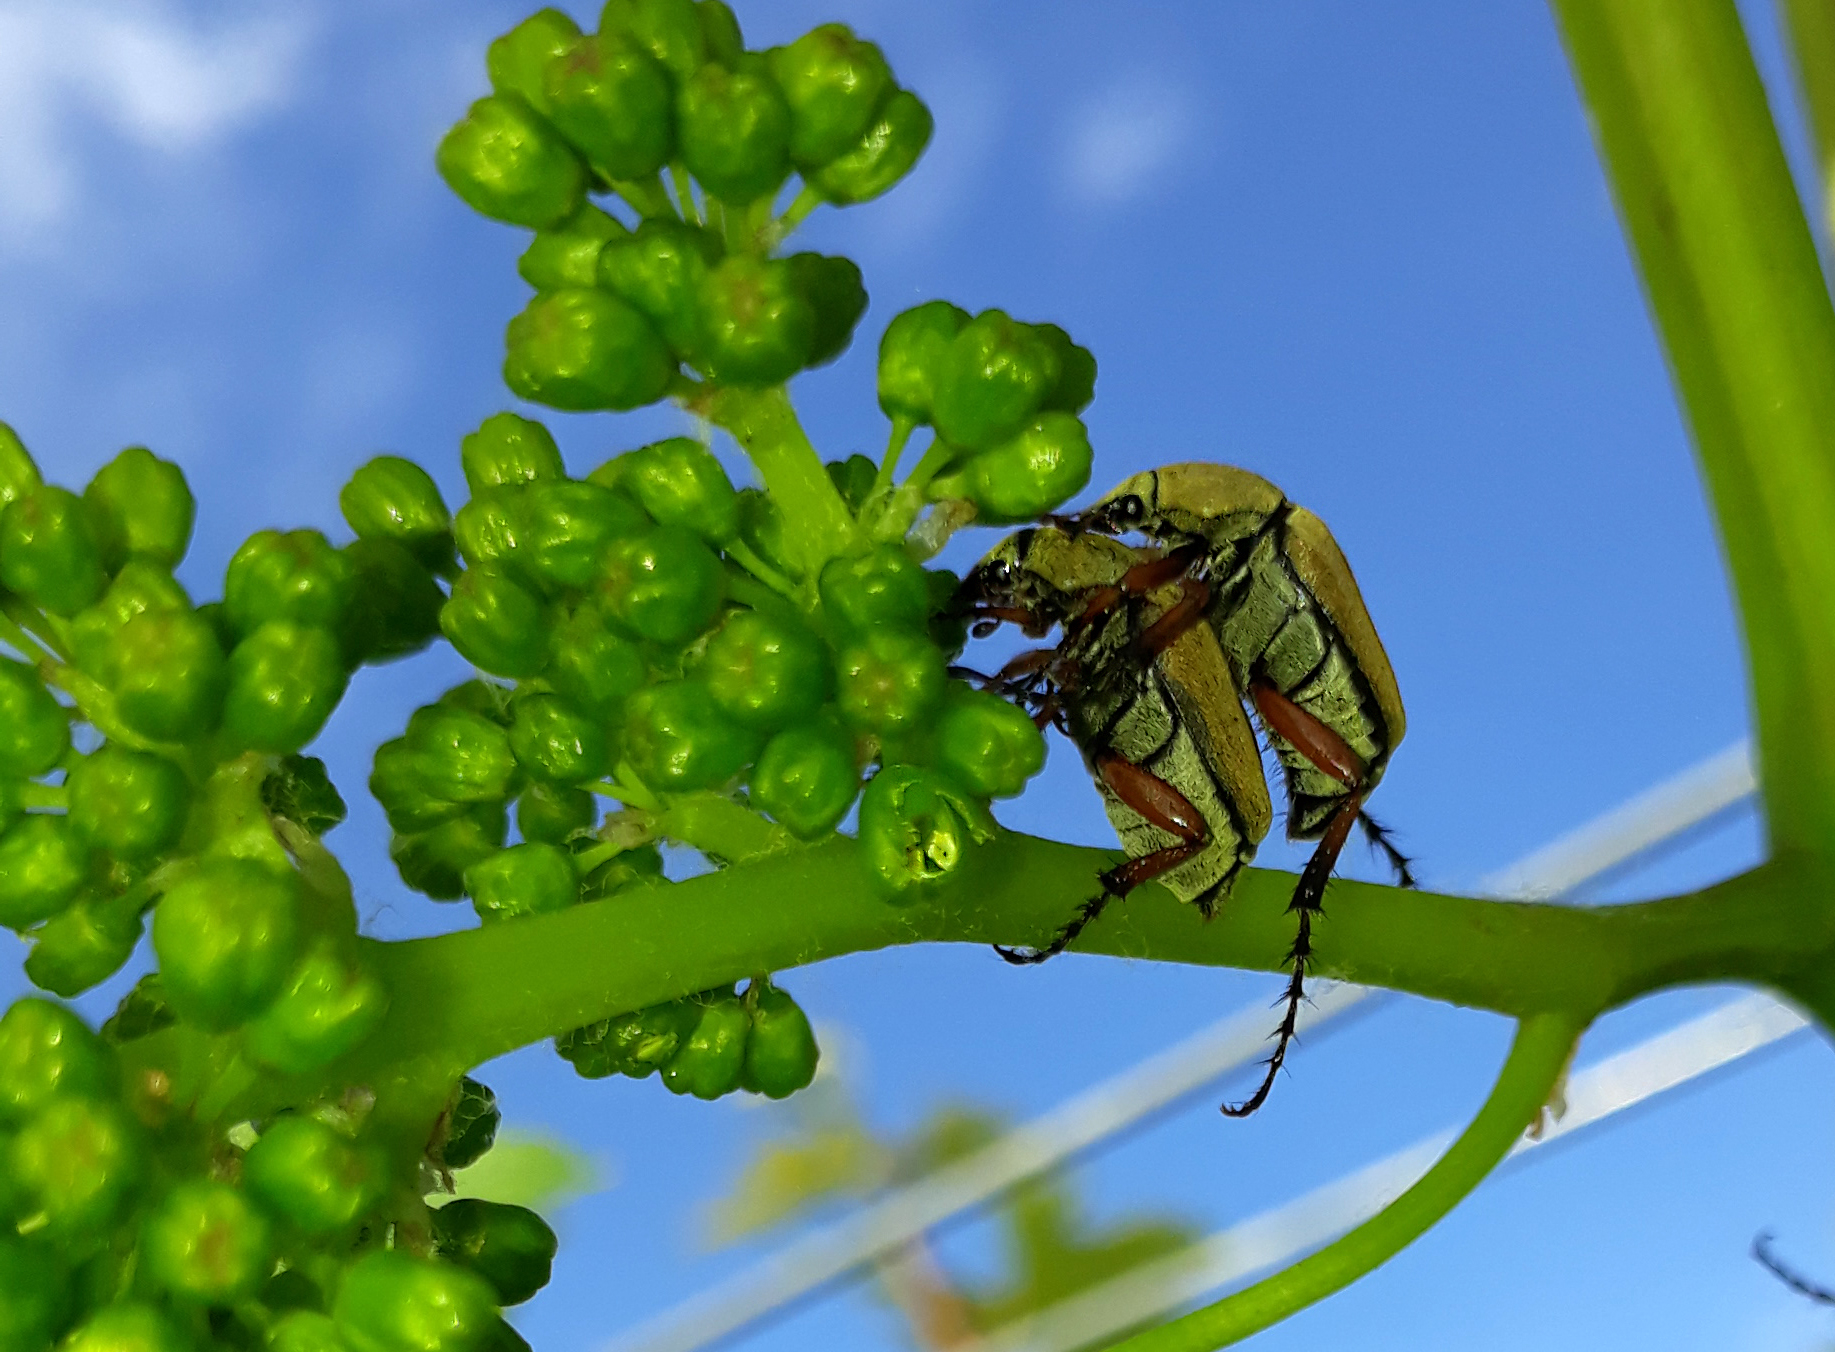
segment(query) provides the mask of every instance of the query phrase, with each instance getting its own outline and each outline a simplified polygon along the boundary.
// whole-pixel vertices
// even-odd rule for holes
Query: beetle
[[[1209,919],[1265,836],[1273,815],[1257,745],[1222,649],[1204,616],[1209,587],[1192,576],[1192,558],[1130,547],[1106,535],[1042,527],[1018,532],[1001,543],[962,583],[957,606],[979,637],[1010,621],[1035,638],[1058,626],[1063,634],[1056,647],[1026,651],[983,684],[1030,708],[1040,723],[1057,725],[1080,750],[1129,858],[1100,876],[1101,889],[1043,949],[998,949],[1010,963],[1038,963],[1064,950],[1107,905],[1146,881],[1157,880]]]
[[[1239,689],[1245,692],[1284,771],[1290,839],[1318,841],[1289,904],[1299,918],[1284,1016],[1265,1079],[1253,1096],[1225,1112],[1245,1116],[1263,1103],[1281,1066],[1297,1021],[1313,918],[1321,912],[1324,890],[1353,826],[1361,823],[1371,843],[1385,854],[1403,886],[1415,885],[1410,863],[1364,808],[1405,731],[1405,715],[1394,674],[1345,557],[1323,522],[1262,477],[1237,467],[1199,462],[1163,467],[1133,476],[1081,514],[1051,520],[1068,533],[1101,532],[1106,538],[1136,532],[1192,561],[1191,579],[1208,587],[1208,617]]]

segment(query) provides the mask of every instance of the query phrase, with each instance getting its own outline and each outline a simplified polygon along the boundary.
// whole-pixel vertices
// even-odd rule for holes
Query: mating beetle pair
[[[1035,638],[1059,628],[1058,645],[1023,653],[986,682],[1066,733],[1082,752],[1129,858],[1100,877],[1102,888],[1042,950],[1001,952],[1013,962],[1039,962],[1065,949],[1113,898],[1156,880],[1210,917],[1268,830],[1273,813],[1257,747],[1244,707],[1246,699],[1284,772],[1290,838],[1319,841],[1289,903],[1298,920],[1283,1020],[1263,1084],[1229,1115],[1246,1116],[1265,1102],[1293,1035],[1324,888],[1353,827],[1359,823],[1409,886],[1408,862],[1363,808],[1406,728],[1399,690],[1348,565],[1324,524],[1257,475],[1231,467],[1196,462],[1135,475],[1086,512],[1009,536],[965,579],[957,600],[981,637],[1010,621]],[[1134,531],[1154,544],[1135,549],[1112,537]]]

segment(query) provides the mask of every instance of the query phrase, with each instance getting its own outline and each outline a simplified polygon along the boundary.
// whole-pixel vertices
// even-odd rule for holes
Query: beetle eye
[[[1145,519],[1147,512],[1143,499],[1137,495],[1130,494],[1119,500],[1115,509],[1118,519],[1130,525],[1137,525]]]

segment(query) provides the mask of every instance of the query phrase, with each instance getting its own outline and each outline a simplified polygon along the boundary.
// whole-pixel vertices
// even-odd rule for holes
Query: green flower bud
[[[942,696],[946,680],[942,654],[924,635],[898,628],[882,626],[864,630],[837,655],[836,663],[839,711],[848,725],[869,733],[891,737],[908,736],[923,727]]]
[[[871,127],[854,147],[807,175],[807,183],[829,202],[838,206],[861,203],[882,195],[909,173],[928,146],[935,124],[927,107],[912,92],[900,89],[884,102]]]
[[[0,1018],[0,1123],[18,1125],[49,1106],[55,1099],[73,1097],[110,1098],[117,1091],[118,1075],[113,1053],[77,1015],[62,1005],[36,997],[18,999]]]
[[[898,545],[885,542],[863,555],[835,559],[825,566],[818,583],[819,596],[831,621],[843,630],[862,631],[882,624],[921,632],[929,612],[930,601],[926,570]]]
[[[824,702],[828,680],[826,650],[814,634],[793,621],[750,611],[733,612],[710,642],[700,672],[719,710],[735,721],[762,730],[777,729],[812,717]]]
[[[561,695],[538,693],[521,697],[516,701],[514,721],[510,730],[511,745],[521,765],[535,778],[558,784],[571,784],[602,777],[609,767],[606,728],[587,711]]]
[[[452,802],[502,802],[511,796],[516,782],[516,763],[507,732],[488,717],[443,701],[417,709],[408,722],[405,740],[418,759],[417,771],[424,786],[436,797]]]
[[[786,46],[770,53],[770,64],[792,114],[790,145],[791,159],[802,169],[818,168],[854,148],[866,134],[881,104],[895,88],[891,70],[877,45],[858,39],[843,23],[822,24]]]
[[[543,88],[548,114],[558,128],[588,160],[613,180],[646,179],[670,161],[674,147],[673,93],[667,73],[654,57],[630,40],[612,32],[579,39],[549,62],[544,71]]]
[[[0,508],[37,490],[43,483],[40,471],[13,428],[4,422],[0,422]]]
[[[573,19],[558,9],[544,8],[492,41],[487,48],[486,66],[494,93],[516,95],[540,112],[548,113],[544,92],[544,72],[549,62],[566,51],[580,39],[580,29]]]
[[[105,662],[119,717],[130,730],[154,741],[181,742],[193,740],[216,725],[227,679],[227,663],[213,627],[198,613],[190,611],[149,611],[126,622],[109,643]]]
[[[657,59],[679,85],[692,76],[707,57],[702,20],[691,0],[608,0],[601,13],[600,32],[627,35]]]
[[[731,8],[722,0],[695,0],[695,6],[701,25],[707,59],[732,67],[745,52],[745,43],[739,23]]]
[[[830,716],[780,731],[766,743],[749,778],[751,801],[802,840],[813,840],[829,834],[846,814],[859,790],[860,776],[853,738]]]
[[[813,347],[818,317],[787,261],[734,255],[708,272],[698,293],[700,329],[693,356],[695,366],[718,383],[763,387],[781,382],[808,363]]]
[[[519,275],[532,286],[543,291],[595,286],[599,255],[609,242],[627,237],[629,232],[620,221],[588,203],[559,226],[537,233],[527,250],[519,257],[517,268]]]
[[[549,664],[545,673],[557,692],[604,717],[644,684],[648,676],[641,650],[630,638],[608,627],[606,616],[595,601],[580,604],[551,634]]]
[[[379,1025],[391,1001],[380,979],[356,959],[340,955],[330,943],[320,942],[300,962],[273,1003],[246,1027],[245,1044],[249,1053],[258,1062],[291,1076],[324,1068],[362,1044]]]
[[[435,482],[419,464],[399,456],[377,456],[358,469],[339,492],[340,512],[360,540],[387,540],[403,546],[430,572],[448,572],[454,564],[451,516]]]
[[[767,982],[750,993],[751,1021],[740,1087],[779,1100],[811,1084],[819,1061],[819,1050],[807,1017],[788,994]]]
[[[1043,768],[1046,748],[1042,733],[1026,711],[994,695],[952,684],[936,729],[937,765],[955,782],[979,798],[1014,796],[1022,792],[1028,780]]]
[[[556,1052],[572,1063],[583,1078],[596,1079],[618,1072],[641,1080],[671,1061],[700,1021],[700,1006],[689,1001],[677,1001],[636,1010],[556,1037]]]
[[[80,899],[32,933],[33,945],[24,965],[27,976],[36,986],[68,999],[96,986],[119,971],[133,954],[145,929],[137,907],[122,905],[119,898]]]
[[[728,719],[719,709],[705,684],[694,681],[677,681],[650,686],[638,692],[628,703],[626,735],[628,753],[641,778],[654,788],[668,792],[718,787],[734,778],[757,751],[756,735]]]
[[[606,243],[597,258],[596,282],[644,313],[678,357],[689,357],[698,338],[700,290],[708,271],[719,262],[723,252],[720,240],[708,231],[668,218],[643,220],[633,235]]]
[[[704,631],[716,616],[724,593],[724,577],[719,558],[694,534],[682,526],[662,525],[640,536],[613,540],[606,550],[600,589],[609,612],[636,634],[666,646],[679,646]]]
[[[95,475],[83,494],[105,558],[117,566],[130,557],[141,557],[170,569],[185,556],[195,520],[195,501],[179,465],[159,459],[144,446],[125,449]]]
[[[386,662],[420,651],[440,635],[439,615],[447,599],[424,564],[404,546],[388,539],[360,539],[343,550],[354,584],[338,634],[340,647],[348,666]],[[449,537],[445,548],[450,556],[452,545]]]
[[[831,481],[851,511],[858,512],[874,486],[878,469],[875,463],[864,455],[854,454],[845,460],[826,462],[825,468]]]
[[[295,1308],[273,1323],[268,1332],[266,1342],[267,1352],[351,1352],[336,1324],[330,1316],[319,1311],[315,1306]],[[277,1275],[276,1279],[299,1276],[297,1269],[289,1269]],[[271,1310],[276,1309],[275,1302],[264,1295],[263,1303]]]
[[[167,891],[154,912],[152,937],[167,999],[180,1018],[209,1031],[225,1031],[239,1025],[271,1003],[282,990],[297,955],[301,900],[297,876],[244,859],[209,858]]]
[[[332,1311],[339,1330],[354,1352],[478,1352],[499,1321],[493,1293],[486,1279],[453,1264],[415,1257],[401,1250],[378,1250],[359,1258],[346,1271]]]
[[[463,1169],[478,1161],[492,1148],[501,1120],[501,1115],[494,1092],[487,1086],[469,1076],[462,1076],[446,1113],[443,1136],[438,1151],[429,1153],[440,1166],[448,1170]]]
[[[315,625],[276,620],[262,624],[239,643],[229,658],[228,684],[223,705],[222,728],[239,746],[279,754],[295,753],[319,734],[343,694],[349,679],[337,638],[328,630]]]
[[[946,301],[936,300],[913,307],[894,317],[882,337],[879,350],[877,383],[880,408],[890,417],[907,419],[918,426],[931,423],[935,379],[952,341],[971,320],[966,311]]]
[[[1075,343],[1061,326],[1047,323],[1031,325],[1033,329],[1052,346],[1059,359],[1060,375],[1058,382],[1042,406],[1044,410],[1078,414],[1093,400],[1097,371],[1096,359],[1089,350]]]
[[[478,490],[459,510],[455,519],[455,538],[458,550],[469,568],[492,567],[508,570],[519,566],[526,533],[523,508],[532,486],[527,484],[490,486]]]
[[[464,895],[463,876],[466,870],[503,847],[507,831],[507,814],[501,802],[476,804],[457,817],[417,833],[396,835],[390,842],[390,854],[405,885],[435,900],[457,900]]]
[[[733,68],[712,64],[702,66],[683,82],[676,103],[680,156],[705,189],[728,204],[742,205],[773,193],[782,184],[790,169],[791,110],[763,58],[742,57]]]
[[[537,229],[558,223],[576,211],[583,199],[586,176],[582,161],[561,135],[525,102],[514,94],[501,94],[474,102],[465,118],[449,131],[436,151],[436,168],[455,193],[480,214],[509,223]]]
[[[629,410],[660,400],[677,371],[663,338],[640,311],[613,295],[594,289],[568,289],[538,295],[508,326],[504,379],[517,396],[566,411]]]
[[[437,1255],[476,1272],[490,1282],[502,1306],[523,1303],[548,1283],[558,1242],[553,1230],[533,1211],[526,1207],[462,1197],[437,1208],[430,1214]]]
[[[42,485],[6,504],[0,515],[0,583],[53,615],[71,617],[100,597],[107,583],[100,545],[88,507],[75,494],[54,485]]]
[[[242,1180],[250,1195],[273,1216],[314,1237],[331,1237],[350,1230],[381,1198],[385,1179],[384,1162],[372,1151],[359,1146],[324,1123],[308,1116],[288,1115],[270,1122],[243,1159]]]
[[[546,656],[548,616],[540,599],[504,575],[491,569],[473,567],[463,572],[440,613],[440,627],[461,655],[481,670],[508,677],[532,676],[541,669]]]
[[[0,1237],[0,1347],[12,1352],[32,1352],[52,1346],[53,1337],[67,1320],[71,1307],[69,1275],[44,1246],[9,1235]]]
[[[700,1014],[690,1034],[661,1072],[665,1087],[675,1094],[690,1094],[708,1101],[737,1090],[743,1072],[750,1022],[745,1008],[730,991],[699,997]]]
[[[935,482],[932,491],[939,496],[953,496],[955,487],[976,504],[980,518],[991,523],[1030,520],[1061,505],[1088,484],[1093,457],[1084,426],[1073,414],[1048,411],[1011,439],[971,459],[959,473]]]
[[[31,666],[0,657],[0,775],[10,779],[27,779],[47,773],[58,764],[69,745],[69,725],[67,712],[50,693]]]
[[[587,588],[598,578],[604,548],[611,539],[641,534],[651,522],[631,499],[593,482],[561,480],[532,485],[523,493],[519,511],[523,527],[514,562],[519,571],[550,591]]]
[[[83,1097],[59,1096],[28,1120],[7,1145],[7,1157],[0,1161],[0,1175],[9,1174],[32,1208],[45,1214],[45,1236],[79,1253],[98,1247],[108,1239],[108,1227],[118,1218],[145,1172],[145,1150],[136,1127],[117,1104]]]
[[[912,766],[890,766],[870,780],[860,804],[858,839],[862,858],[870,878],[889,900],[903,902],[920,900],[952,879],[974,845],[993,839],[995,828],[985,809],[943,777]]]
[[[566,471],[557,445],[545,424],[505,411],[487,417],[477,429],[461,440],[461,464],[468,486],[474,495],[495,487],[566,478]]]
[[[181,1299],[222,1307],[250,1294],[268,1274],[271,1241],[269,1225],[241,1191],[225,1183],[196,1178],[179,1184],[147,1219],[141,1235],[140,1257],[150,1280]]]
[[[1010,439],[1032,421],[1059,383],[1062,367],[1055,346],[1032,326],[1016,322],[996,309],[978,315],[951,342],[934,374],[932,410],[938,433],[952,444],[982,451]]]
[[[0,836],[0,924],[20,931],[61,912],[85,882],[89,872],[88,847],[71,828],[67,817],[35,814],[20,818]]]
[[[329,777],[323,761],[312,757],[294,755],[284,757],[262,780],[260,791],[263,805],[272,816],[284,819],[304,828],[316,837],[321,837],[346,820],[347,806]]]
[[[224,606],[235,632],[245,635],[266,622],[278,620],[336,630],[351,592],[349,561],[317,530],[274,531],[265,529],[250,537],[232,556],[225,578]]]
[[[148,560],[132,559],[122,566],[99,601],[79,613],[71,622],[71,649],[80,668],[105,680],[111,675],[108,669],[109,646],[120,629],[135,616],[153,610],[191,610],[190,598],[165,566]]]
[[[517,802],[516,819],[519,832],[525,841],[561,845],[575,832],[590,829],[598,820],[598,809],[594,795],[584,790],[536,782],[526,789]]]
[[[368,787],[385,812],[392,830],[403,833],[422,831],[459,816],[465,809],[465,804],[437,796],[423,775],[421,758],[403,737],[379,745],[374,756]]]
[[[87,839],[122,859],[135,860],[159,854],[176,844],[184,828],[190,801],[190,788],[182,769],[166,758],[109,744],[77,762],[67,776],[70,824]]]
[[[649,515],[660,523],[684,526],[718,545],[732,539],[738,529],[738,497],[722,465],[701,442],[688,437],[675,437],[646,446],[619,458],[621,484],[638,498]]]
[[[855,326],[867,308],[868,298],[859,268],[850,258],[798,252],[786,260],[796,284],[811,305],[815,319],[807,365],[815,368],[833,360],[849,347]]]

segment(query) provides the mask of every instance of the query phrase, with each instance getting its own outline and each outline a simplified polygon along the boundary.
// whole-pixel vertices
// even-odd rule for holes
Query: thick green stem
[[[1789,38],[1820,172],[1819,185],[1825,228],[1835,242],[1835,0],[1780,0],[1780,12]]]
[[[756,390],[727,388],[716,391],[698,411],[733,435],[754,463],[786,521],[786,534],[808,576],[815,577],[828,559],[849,551],[856,536],[856,522],[829,476],[823,462],[806,435],[782,386]]]
[[[1583,1025],[1565,1013],[1533,1015],[1521,1022],[1508,1058],[1485,1105],[1447,1153],[1411,1188],[1376,1216],[1313,1255],[1225,1299],[1115,1345],[1118,1352],[1204,1352],[1238,1342],[1341,1289],[1386,1262],[1446,1215],[1491,1173],[1542,1110],[1561,1075]]]
[[[1835,513],[1835,319],[1814,248],[1733,0],[1553,0],[1696,443],[1737,594],[1751,667],[1760,763],[1774,851],[1827,849],[1835,839],[1835,555],[1828,536]]]
[[[643,889],[557,914],[410,942],[375,945],[375,959],[395,990],[410,990],[357,1065],[336,1072],[340,1083],[383,1072],[387,1064],[443,1057],[460,1069],[583,1024],[747,976],[920,940],[1028,946],[1046,941],[1088,892],[1091,880],[1114,856],[1007,832],[976,851],[957,886],[934,902],[901,909],[876,898],[849,839],[791,851],[661,888]],[[1790,989],[1830,966],[1835,926],[1825,909],[1804,916],[1801,897],[1826,891],[1832,880],[1791,863],[1774,863],[1705,891],[1653,903],[1592,909],[1476,900],[1342,881],[1334,883],[1314,943],[1319,973],[1521,1016],[1560,1008],[1582,1020],[1652,989],[1691,982],[1744,981]],[[1251,869],[1217,919],[1209,924],[1158,886],[1143,886],[1084,933],[1078,951],[1204,965],[1279,971],[1292,938],[1291,875]],[[989,979],[1025,983],[988,955]]]

